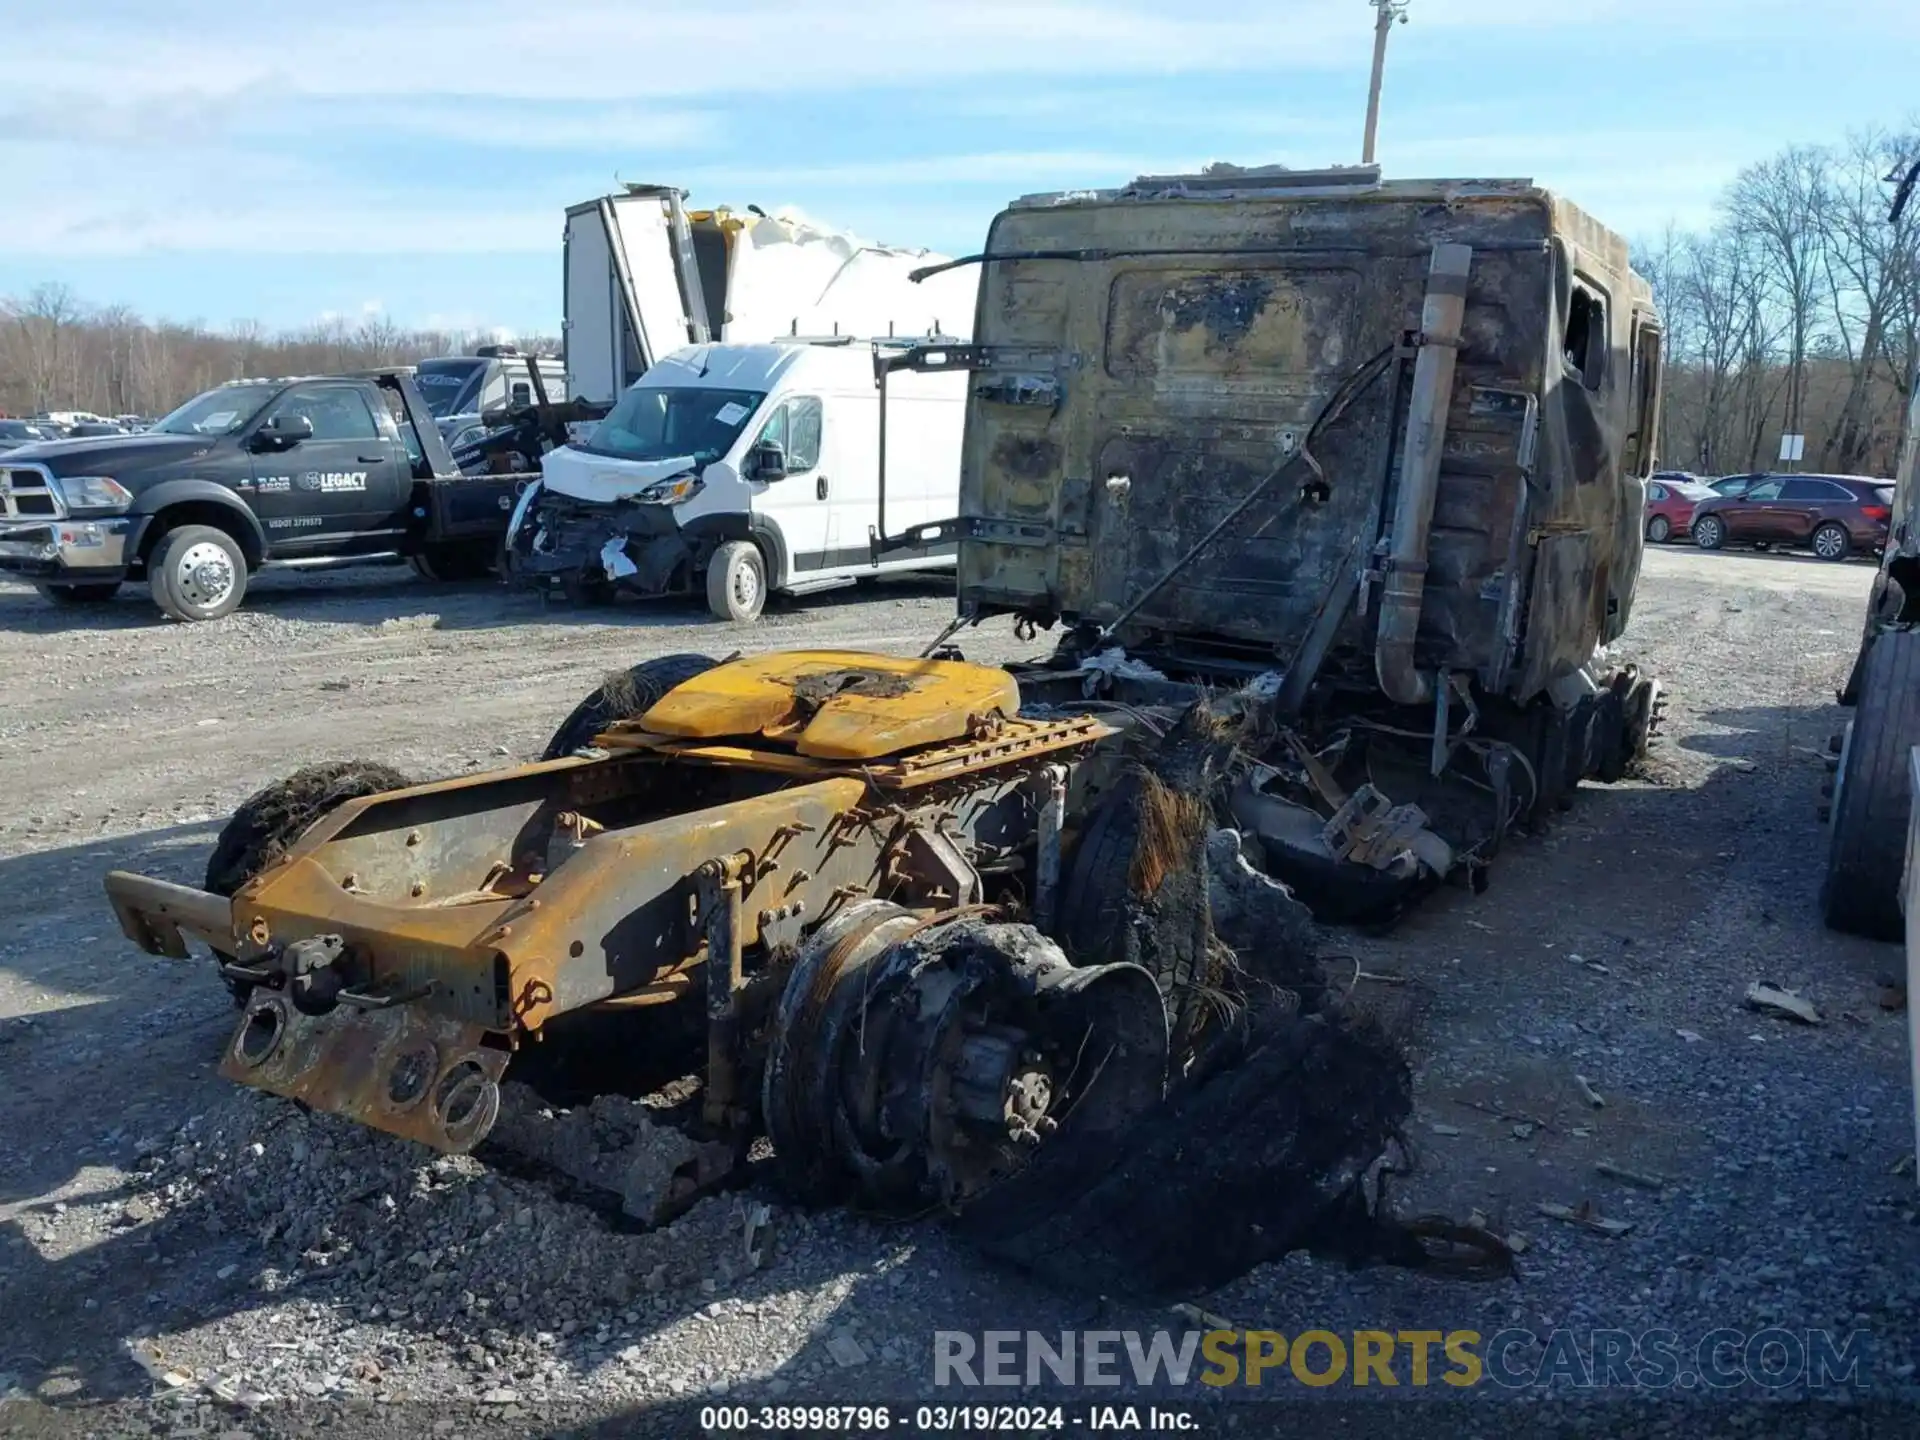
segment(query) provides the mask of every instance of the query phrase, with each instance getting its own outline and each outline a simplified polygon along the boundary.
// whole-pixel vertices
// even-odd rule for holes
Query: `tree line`
[[[1782,433],[1805,435],[1803,468],[1891,475],[1901,444],[1920,351],[1920,194],[1893,219],[1895,194],[1920,157],[1920,120],[1899,129],[1864,130],[1832,145],[1795,145],[1740,172],[1719,202],[1714,223],[1698,232],[1673,228],[1634,249],[1634,264],[1651,281],[1665,326],[1666,385],[1659,450],[1665,465],[1714,475],[1776,465]],[[335,372],[469,351],[486,336],[402,328],[385,315],[330,319],[293,331],[271,332],[255,321],[218,331],[202,325],[146,321],[126,306],[89,307],[63,285],[42,285],[24,297],[0,301],[0,414],[75,409],[105,414],[159,414],[216,383],[244,376]],[[525,336],[522,348],[559,349],[552,339]]]
[[[45,284],[23,297],[0,299],[0,415],[22,416],[51,411],[86,411],[98,414],[158,416],[214,385],[246,377],[334,373],[416,361],[432,356],[471,353],[476,345],[502,339],[493,333],[404,328],[382,313],[351,320],[337,317],[277,333],[254,321],[239,322],[222,331],[198,323],[150,322],[125,306],[98,307],[87,304],[65,285]],[[559,352],[556,339],[528,335],[515,341],[522,349]]]
[[[1901,130],[1868,129],[1833,145],[1795,145],[1740,172],[1719,203],[1714,223],[1698,232],[1673,229],[1634,250],[1634,266],[1651,281],[1663,317],[1667,363],[1660,452],[1664,465],[1710,475],[1778,467],[1782,434],[1804,435],[1802,469],[1891,476],[1904,438],[1908,404],[1920,358],[1920,195],[1911,194],[1911,173],[1920,159],[1920,121]],[[1896,219],[1893,211],[1904,180],[1910,191]]]

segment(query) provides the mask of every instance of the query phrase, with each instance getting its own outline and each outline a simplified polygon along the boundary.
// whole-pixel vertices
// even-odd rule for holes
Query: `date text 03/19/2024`
[[[700,1430],[707,1435],[764,1433],[785,1434],[815,1433],[864,1435],[896,1430],[904,1434],[991,1433],[1030,1434],[1041,1431],[1194,1432],[1199,1422],[1187,1411],[1156,1406],[1100,1405],[1081,1407],[973,1404],[900,1406],[860,1405],[709,1406],[700,1410]]]

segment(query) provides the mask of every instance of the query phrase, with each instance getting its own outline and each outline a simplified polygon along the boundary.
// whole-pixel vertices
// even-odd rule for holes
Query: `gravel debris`
[[[35,1317],[0,1329],[1,1406],[58,1406],[107,1434],[147,1428],[259,1434],[275,1414],[336,1435],[522,1433],[712,1401],[931,1396],[933,1330],[1181,1328],[1179,1316],[1070,1301],[981,1262],[933,1223],[881,1226],[841,1212],[804,1213],[761,1185],[705,1199],[657,1230],[638,1224],[658,1177],[691,1157],[632,1099],[557,1108],[515,1085],[499,1140],[508,1157],[563,1157],[562,1177],[499,1158],[451,1158],[221,1082],[211,1069],[235,1012],[206,967],[141,957],[117,935],[98,877],[118,866],[194,883],[220,817],[258,785],[315,760],[367,754],[415,775],[450,774],[538,753],[553,725],[609,668],[655,653],[811,644],[917,650],[951,612],[937,585],[810,598],[742,631],[669,608],[554,614],[493,589],[351,575],[270,580],[235,615],[209,626],[163,625],[138,593],[79,618],[0,583],[0,883],[16,905],[0,959],[0,1314]],[[1252,1329],[1532,1331],[1511,1359],[1538,1364],[1554,1329],[1667,1327],[1690,1342],[1721,1326],[1869,1334],[1864,1395],[1913,1404],[1920,1248],[1904,1016],[1878,1003],[1899,952],[1822,931],[1814,905],[1824,835],[1814,815],[1835,686],[1850,659],[1871,567],[1653,548],[1624,651],[1667,684],[1666,733],[1644,777],[1586,792],[1555,824],[1504,849],[1485,897],[1445,891],[1389,936],[1337,936],[1363,974],[1402,977],[1434,994],[1416,1058],[1415,1169],[1394,1191],[1403,1212],[1485,1216],[1520,1255],[1516,1280],[1487,1284],[1289,1256],[1193,1302]],[[1665,1394],[1646,1409],[1605,1388],[1530,1391],[1528,1429],[1564,1417],[1606,1434],[1664,1423],[1723,1431],[1765,1422],[1751,1384],[1714,1397],[1710,1423]],[[1847,1024],[1772,1023],[1742,1003],[1759,975]],[[1033,649],[989,627],[961,635],[969,655],[991,660]],[[1651,1190],[1599,1173],[1601,1161],[1666,1182]],[[1614,1227],[1532,1220],[1548,1204]]]

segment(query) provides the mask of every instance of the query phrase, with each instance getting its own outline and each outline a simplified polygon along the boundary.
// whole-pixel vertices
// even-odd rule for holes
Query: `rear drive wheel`
[[[1692,525],[1693,539],[1698,547],[1707,550],[1720,550],[1724,544],[1726,537],[1725,524],[1717,515],[1697,516]]]
[[[43,597],[53,604],[64,607],[96,605],[112,600],[120,587],[118,582],[104,583],[46,583],[35,587]]]
[[[1832,834],[1821,898],[1825,922],[1831,928],[1880,940],[1898,941],[1905,931],[1900,902],[1910,808],[1908,755],[1920,741],[1920,632],[1890,631],[1877,637],[1869,648],[1856,711],[1843,741],[1831,807]]]
[[[738,623],[752,621],[761,613],[765,603],[767,583],[764,561],[757,547],[749,541],[730,541],[720,546],[710,561],[706,573],[707,598],[711,612],[717,617]]]
[[[149,586],[156,604],[172,618],[187,623],[224,617],[239,605],[247,586],[247,561],[237,541],[223,530],[203,525],[184,525],[170,531],[160,539],[148,562]]]
[[[1827,522],[1816,529],[1811,536],[1810,545],[1813,552],[1817,557],[1827,561],[1844,561],[1851,551],[1851,539],[1845,527],[1837,522]]]
[[[614,675],[581,702],[554,733],[543,753],[542,760],[561,759],[590,744],[596,734],[615,722],[641,715],[669,691],[714,667],[717,662],[704,654],[674,654],[655,658]]]
[[[389,766],[366,760],[345,760],[308,766],[248,797],[238,806],[219,835],[205,872],[204,889],[229,898],[271,865],[315,822],[345,802],[406,787],[413,782]],[[243,1003],[251,986],[228,979],[228,987]]]
[[[1652,543],[1663,544],[1670,540],[1672,527],[1666,516],[1655,515],[1647,524],[1646,538]]]

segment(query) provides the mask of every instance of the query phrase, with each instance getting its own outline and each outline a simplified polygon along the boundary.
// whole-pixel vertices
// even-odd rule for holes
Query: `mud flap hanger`
[[[995,377],[973,387],[973,396],[992,403],[1040,407],[1057,412],[1064,391],[1057,370],[1077,363],[1078,357],[1065,357],[1043,346],[1000,346],[931,342],[893,348],[877,342],[874,355],[875,379],[879,397],[878,472],[878,507],[875,525],[869,527],[870,557],[876,565],[887,554],[908,550],[921,550],[966,539],[988,539],[1015,543],[1044,544],[1053,537],[1048,526],[998,519],[956,517],[914,526],[896,535],[887,533],[888,377],[896,371],[990,373]]]

